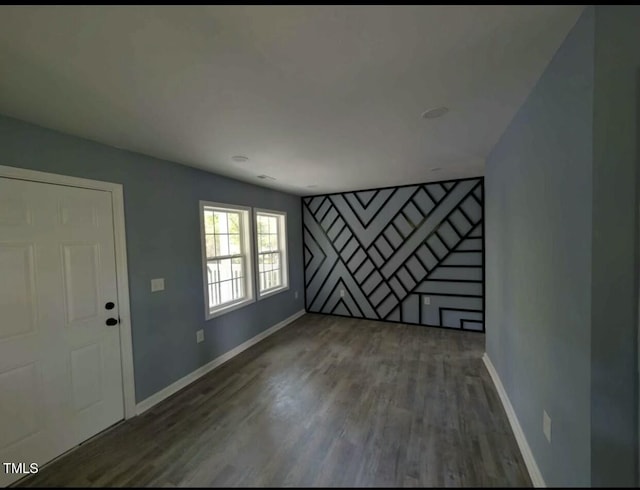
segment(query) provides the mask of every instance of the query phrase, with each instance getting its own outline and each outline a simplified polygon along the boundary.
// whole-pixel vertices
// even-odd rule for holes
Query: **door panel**
[[[31,213],[28,204],[22,199],[18,197],[14,198],[9,198],[5,197],[0,199],[0,225],[19,225],[30,224],[31,220]]]
[[[0,178],[0,341],[0,462],[43,464],[120,420],[124,417],[119,327],[105,325],[107,318],[118,318],[115,254],[111,193],[102,191],[4,178]],[[5,485],[23,476],[0,473],[0,485]],[[105,310],[107,301],[117,305],[113,310]]]
[[[95,343],[71,351],[71,371],[74,405],[76,411],[83,410],[101,401],[103,392],[101,376],[102,368],[102,352],[100,343]]]
[[[14,368],[0,374],[0,393],[3,393],[3,402],[0,406],[0,440],[9,445],[13,444],[37,432],[40,428],[38,413],[40,393],[38,379],[38,367],[36,363],[31,363],[24,366]]]
[[[26,334],[33,331],[36,322],[33,249],[32,244],[0,244],[0,278],[11,278],[11,280],[0,280],[0,310],[5,318],[12,319],[0,331],[0,341],[16,335]]]
[[[65,286],[66,317],[69,324],[83,320],[94,319],[99,313],[98,309],[99,289],[98,278],[99,260],[97,244],[88,243],[84,244],[62,244],[63,253],[64,271],[63,277]]]

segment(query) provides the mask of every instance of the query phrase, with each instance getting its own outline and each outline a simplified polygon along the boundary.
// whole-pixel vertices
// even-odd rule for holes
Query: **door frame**
[[[15,167],[0,165],[0,176],[13,179],[111,192],[112,206],[118,299],[120,321],[119,325],[120,333],[120,343],[124,408],[125,419],[130,419],[136,415],[135,387],[130,310],[125,225],[123,186],[120,184],[62,175]]]

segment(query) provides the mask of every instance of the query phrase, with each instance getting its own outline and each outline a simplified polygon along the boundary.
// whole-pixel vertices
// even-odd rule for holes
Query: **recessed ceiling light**
[[[240,163],[248,161],[249,159],[248,157],[241,155],[235,155],[237,156],[232,156],[231,159],[236,162],[238,162]]]
[[[434,119],[442,116],[448,112],[450,110],[446,107],[442,106],[440,107],[429,109],[427,110],[422,113],[422,118],[429,119]]]
[[[273,181],[277,180],[273,177],[266,175],[262,174],[264,175],[260,175],[256,176],[260,179],[265,180],[275,180]]]
[[[432,168],[431,171],[439,171],[442,169],[439,167],[435,167],[437,168]]]

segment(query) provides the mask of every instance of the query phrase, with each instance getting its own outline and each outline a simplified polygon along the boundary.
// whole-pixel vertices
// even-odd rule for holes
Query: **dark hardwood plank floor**
[[[528,474],[495,389],[481,359],[484,348],[484,334],[307,314],[140,416],[116,426],[41,469],[39,473],[19,482],[25,486],[531,486]]]

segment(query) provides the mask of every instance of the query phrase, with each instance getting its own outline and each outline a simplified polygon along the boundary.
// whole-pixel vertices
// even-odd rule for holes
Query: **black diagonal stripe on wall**
[[[423,325],[479,331],[484,331],[484,273],[483,178],[472,178],[433,183],[307,197],[303,198],[303,236],[305,248],[305,275],[307,311]]]

